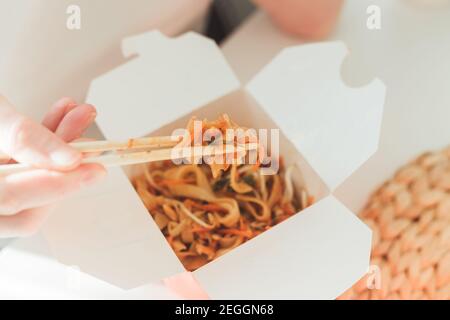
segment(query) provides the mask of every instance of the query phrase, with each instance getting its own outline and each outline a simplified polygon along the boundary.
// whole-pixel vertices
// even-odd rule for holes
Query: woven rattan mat
[[[360,216],[373,231],[371,266],[367,275],[339,298],[344,299],[450,299],[450,147],[444,151],[424,154],[413,162],[400,169],[392,179],[388,181],[372,195]]]

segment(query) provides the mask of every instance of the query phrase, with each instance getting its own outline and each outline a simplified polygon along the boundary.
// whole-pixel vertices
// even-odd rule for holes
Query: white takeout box
[[[194,272],[194,276],[211,298],[259,299],[263,298],[334,299],[366,273],[369,262],[371,231],[333,195],[333,191],[377,150],[385,93],[385,86],[378,80],[363,88],[348,88],[340,80],[340,66],[347,53],[345,45],[339,42],[302,45],[285,49],[243,88],[225,61],[220,50],[212,41],[194,33],[187,33],[173,40],[156,31],[125,39],[122,44],[124,55],[130,58],[128,62],[93,81],[88,98],[98,109],[98,125],[107,139],[120,140],[148,135],[170,134],[174,128],[183,128],[192,115],[214,119],[222,113],[228,113],[233,120],[248,128],[281,128],[281,153],[287,164],[294,164],[300,169],[295,181],[297,186],[305,186],[317,200],[315,204]],[[134,190],[124,170],[116,167],[102,184],[67,201],[65,211],[51,217],[45,227],[44,232],[55,255],[62,263],[79,266],[83,271],[125,289],[137,287],[185,271],[183,267]],[[91,208],[85,210],[87,200]]]

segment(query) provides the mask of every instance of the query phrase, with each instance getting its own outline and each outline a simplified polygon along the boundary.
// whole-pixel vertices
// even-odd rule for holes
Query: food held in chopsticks
[[[125,142],[107,141],[87,141],[70,143],[70,145],[82,152],[84,156],[81,163],[99,163],[106,167],[122,166],[164,160],[171,159],[173,160],[186,158],[185,154],[198,154],[202,157],[210,156],[229,157],[234,157],[240,153],[258,149],[257,143],[236,143],[235,150],[231,150],[205,145],[187,146],[182,136],[173,136],[152,137],[135,139],[129,139]],[[14,163],[0,166],[0,174],[7,174],[34,169],[26,164],[18,163]],[[0,153],[0,160],[11,160],[8,155]]]
[[[177,165],[170,161],[153,162],[145,165],[142,174],[134,178],[133,184],[156,223],[187,270],[192,271],[211,261],[295,214],[311,204],[312,200],[303,189],[296,195],[292,179],[292,167],[285,168],[280,158],[280,170],[275,175],[263,175],[258,163],[254,164],[240,164],[236,161],[224,164],[187,164]],[[232,127],[238,127],[223,115],[219,120],[209,122],[203,121],[204,128],[217,128],[222,131]],[[192,132],[192,120],[187,127]]]

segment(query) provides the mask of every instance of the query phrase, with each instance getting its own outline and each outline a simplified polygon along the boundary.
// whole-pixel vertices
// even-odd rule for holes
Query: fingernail
[[[79,160],[81,156],[78,152],[74,151],[73,151],[69,150],[56,150],[50,154],[51,162],[52,160],[53,164],[59,167],[70,167],[77,163]]]
[[[93,170],[89,170],[83,173],[82,178],[82,183],[84,186],[88,186],[93,185],[97,183],[102,180],[105,176],[106,175],[106,171],[102,169],[91,169]]]
[[[97,112],[93,111],[95,112],[93,112],[90,114],[88,120],[89,118],[89,123],[92,123],[95,119],[97,115]]]

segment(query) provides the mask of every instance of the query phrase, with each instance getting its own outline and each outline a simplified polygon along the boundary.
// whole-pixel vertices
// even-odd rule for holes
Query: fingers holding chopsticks
[[[41,125],[16,112],[8,101],[0,95],[0,150],[21,164],[27,166],[31,169],[23,172],[0,175],[0,237],[28,236],[38,230],[48,215],[54,203],[85,186],[91,185],[102,179],[106,173],[104,167],[98,164],[81,164],[82,152],[66,143],[80,137],[95,119],[96,112],[94,107],[86,104],[78,105],[74,100],[67,98],[62,99],[53,106]]]
[[[67,113],[76,108],[78,104],[73,98],[65,97],[60,99],[55,103],[51,107],[43,119],[42,124],[50,130],[50,131],[55,132],[61,122]]]
[[[82,187],[94,184],[103,178],[106,174],[105,170],[101,165],[95,164],[84,164],[71,171],[67,172],[61,172],[45,170],[32,170],[9,175],[0,180],[0,215],[12,215],[27,209],[39,207],[51,204],[60,201],[69,194],[79,190]]]
[[[68,145],[60,138],[50,131],[50,130],[15,111],[9,102],[4,98],[0,96],[0,149],[17,161],[34,167],[58,170],[69,170],[75,168],[80,164],[82,156],[80,152]]]
[[[80,138],[88,127],[94,122],[97,114],[94,106],[87,104],[82,104],[78,105],[73,99],[63,98],[57,103],[56,103],[44,119],[43,123],[48,129],[52,131],[60,138],[66,142],[70,142]]]

